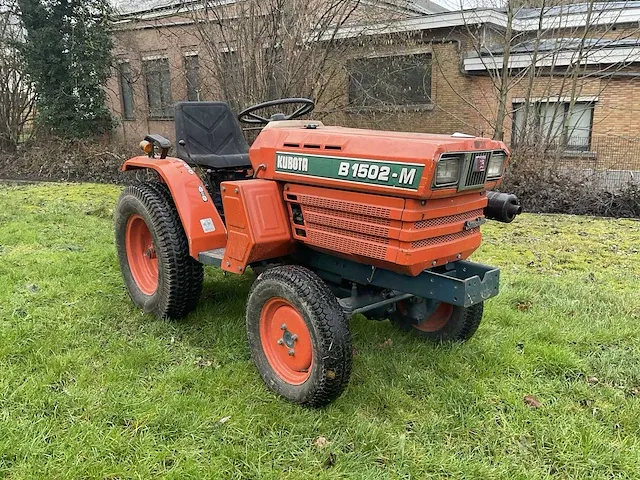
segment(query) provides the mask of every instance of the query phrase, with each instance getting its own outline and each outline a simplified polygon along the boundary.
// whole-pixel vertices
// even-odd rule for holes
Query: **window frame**
[[[351,58],[345,63],[345,67],[348,78],[348,100],[351,110],[371,111],[382,110],[403,110],[408,109],[420,111],[425,110],[431,110],[434,108],[433,91],[433,53],[430,51],[413,51],[415,52],[397,53],[392,53],[384,55],[366,56],[355,57]],[[410,58],[413,57],[424,57],[428,58],[428,71],[429,77],[428,90],[423,93],[425,102],[416,102],[402,101],[402,103],[385,101],[384,99],[375,104],[366,104],[366,102],[361,102],[362,95],[353,94],[358,91],[354,86],[354,77],[353,75],[356,70],[351,66],[356,62],[379,61],[383,59],[400,58]],[[425,86],[423,75],[423,82],[420,88]]]
[[[201,101],[201,93],[202,89],[200,73],[200,59],[198,53],[194,52],[192,53],[185,53],[183,57],[187,95],[187,101]],[[192,74],[195,74],[195,87],[192,81],[193,79]],[[190,63],[195,61],[195,66],[190,64]]]
[[[143,58],[143,69],[145,77],[145,84],[147,95],[148,111],[149,119],[156,120],[174,120],[174,105],[171,76],[171,66],[168,57],[164,56],[159,57],[151,57]],[[157,90],[159,101],[159,109],[154,108],[155,102],[152,102],[152,94],[155,93],[150,86],[152,76],[158,75],[158,85]],[[152,66],[157,69],[151,70]],[[162,65],[161,69],[156,67]],[[169,94],[165,97],[165,93]]]
[[[512,147],[517,147],[519,142],[518,137],[522,134],[518,132],[518,114],[527,102],[535,111],[535,126],[537,130],[541,130],[542,123],[544,119],[542,113],[542,107],[550,108],[551,106],[562,105],[562,112],[560,120],[562,123],[562,130],[560,137],[559,147],[567,154],[576,153],[585,153],[591,151],[593,140],[593,124],[595,107],[599,98],[596,97],[592,98],[579,98],[573,102],[574,108],[578,105],[587,105],[590,116],[587,143],[583,146],[572,145],[570,141],[571,137],[568,130],[567,117],[570,115],[571,99],[532,99],[528,102],[523,99],[512,99],[512,132],[511,143]]]
[[[135,92],[133,86],[133,78],[130,60],[123,60],[118,62],[117,66],[120,92],[120,101],[121,105],[122,119],[126,121],[131,121],[135,120]],[[130,97],[130,111],[128,111],[126,99],[128,94]],[[128,86],[128,91],[125,87],[125,81]]]

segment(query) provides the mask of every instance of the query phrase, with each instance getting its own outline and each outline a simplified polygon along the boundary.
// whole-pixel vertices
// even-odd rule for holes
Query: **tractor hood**
[[[481,191],[495,187],[500,179],[487,180],[486,168],[492,155],[500,155],[506,165],[508,158],[508,150],[502,142],[460,134],[446,135],[384,131],[327,126],[318,122],[306,121],[290,122],[273,122],[261,132],[250,150],[250,158],[257,177],[293,183],[322,186],[410,198],[425,198],[452,196],[464,189],[467,194],[471,190]],[[436,186],[434,176],[439,158],[459,158],[459,177],[456,185]]]

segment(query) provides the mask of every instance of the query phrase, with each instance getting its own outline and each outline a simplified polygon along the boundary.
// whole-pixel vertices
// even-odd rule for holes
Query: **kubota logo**
[[[308,172],[309,164],[308,158],[304,157],[289,156],[281,155],[277,155],[277,166],[276,164],[278,170],[286,170],[300,172]]]

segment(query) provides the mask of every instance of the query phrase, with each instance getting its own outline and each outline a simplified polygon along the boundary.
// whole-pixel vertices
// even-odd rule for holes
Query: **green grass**
[[[0,476],[12,479],[219,478],[472,478],[640,478],[640,222],[579,217],[522,215],[513,225],[487,224],[483,246],[473,259],[502,268],[502,294],[486,304],[485,318],[476,336],[465,345],[435,346],[398,331],[387,322],[370,322],[358,316],[351,323],[356,354],[352,381],[345,394],[327,409],[308,410],[278,399],[264,387],[249,357],[244,326],[244,305],[253,276],[223,276],[218,270],[207,270],[203,298],[197,311],[182,322],[161,321],[143,314],[132,306],[123,287],[112,242],[112,209],[120,189],[107,185],[0,186]],[[523,399],[534,395],[542,405],[533,409]]]

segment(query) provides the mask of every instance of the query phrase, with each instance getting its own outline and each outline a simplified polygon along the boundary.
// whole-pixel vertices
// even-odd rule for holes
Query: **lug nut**
[[[280,328],[282,329],[280,330],[284,330],[283,331],[287,329],[287,328],[286,324],[283,323]]]
[[[282,339],[278,339],[277,343],[278,345],[282,345],[284,342],[284,340]]]
[[[288,354],[290,355],[288,356],[293,356],[295,352],[294,351],[293,349],[289,349]]]
[[[298,340],[298,338],[297,334],[293,334],[291,337],[292,341],[294,341],[294,342]]]

